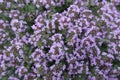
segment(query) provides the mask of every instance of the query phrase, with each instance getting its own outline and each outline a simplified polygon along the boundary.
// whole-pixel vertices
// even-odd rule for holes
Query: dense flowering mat
[[[0,0],[0,80],[120,80],[120,0]]]

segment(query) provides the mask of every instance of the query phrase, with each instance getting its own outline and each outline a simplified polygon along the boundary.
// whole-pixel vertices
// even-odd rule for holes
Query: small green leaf
[[[73,51],[73,47],[69,46],[67,51],[68,53],[72,53]]]
[[[15,36],[14,32],[11,30],[8,30],[9,32],[10,39],[11,37],[13,39]]]
[[[29,25],[26,30],[26,32],[31,33],[29,34],[33,34],[34,31]],[[31,24],[30,23],[30,25],[31,25]]]
[[[120,4],[116,6],[116,8],[119,12],[120,11]]]
[[[40,46],[42,46],[42,41],[38,41],[37,45]]]
[[[52,8],[52,11],[56,13],[56,12],[60,13],[64,11],[64,10],[68,10],[66,9],[71,5],[73,1],[71,0],[65,0],[65,4],[62,5],[62,7],[56,6]]]
[[[1,80],[8,80],[8,76],[3,76]]]
[[[66,72],[64,72],[64,74],[65,80],[69,80],[70,79],[70,75]]]
[[[23,31],[22,33],[19,33],[19,37],[22,38],[24,35]]]
[[[94,5],[96,6],[88,6],[91,11],[92,9],[92,13],[97,16],[100,17],[99,13],[97,12],[101,7],[102,6],[98,6]]]
[[[40,8],[38,8],[39,12],[42,12],[46,10],[47,9],[43,6],[40,6]]]
[[[49,67],[55,64],[55,60],[52,61],[47,63],[47,67]]]
[[[28,13],[29,12],[33,12],[31,13],[35,12],[36,8],[36,6],[31,4],[28,4],[26,5],[22,8],[23,12]]]
[[[119,67],[120,67],[120,61],[116,59],[114,60],[113,60],[112,64],[113,62],[113,68],[116,69]]]
[[[100,28],[101,26],[105,26],[107,24],[102,20],[98,20],[100,21],[97,21],[96,25]]]

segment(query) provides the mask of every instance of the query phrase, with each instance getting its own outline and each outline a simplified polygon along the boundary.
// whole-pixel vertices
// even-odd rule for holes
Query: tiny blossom
[[[18,78],[10,76],[9,79],[10,80],[20,80]]]
[[[4,2],[2,1],[4,0],[0,0],[0,3]]]
[[[28,71],[27,70],[25,67],[21,66],[22,67],[18,67],[20,68],[16,70],[16,74],[17,72],[19,77],[20,77],[24,76],[22,75],[24,74]]]
[[[11,18],[16,17],[21,13],[17,10],[11,10],[11,14],[8,16]]]

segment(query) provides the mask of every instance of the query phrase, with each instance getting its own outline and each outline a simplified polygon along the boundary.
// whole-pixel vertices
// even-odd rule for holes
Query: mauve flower
[[[26,75],[27,70],[28,71],[24,66],[19,66],[21,67],[17,67],[19,68],[15,71],[16,75],[17,73],[19,77],[22,77],[25,73]]]
[[[11,18],[17,17],[20,13],[19,10],[11,10],[9,16]]]
[[[0,3],[5,2],[2,0],[0,0]]]
[[[11,76],[7,79],[10,80],[20,80],[18,78]]]
[[[25,3],[28,3],[26,4],[30,3],[30,0],[25,0]]]

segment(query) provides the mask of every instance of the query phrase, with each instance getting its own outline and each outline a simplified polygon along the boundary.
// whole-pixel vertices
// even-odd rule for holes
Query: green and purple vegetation
[[[120,80],[120,0],[93,0],[95,1],[89,0],[32,0],[0,0],[0,80]]]

